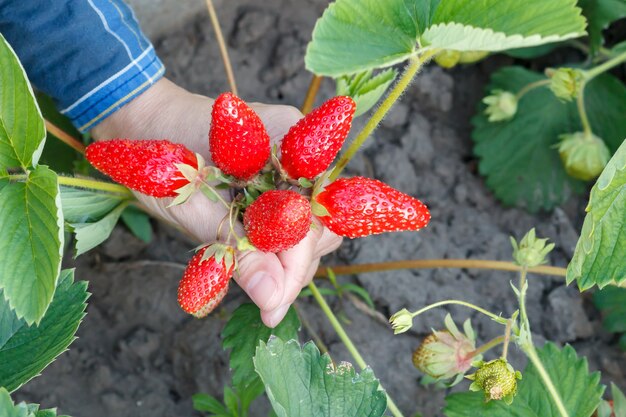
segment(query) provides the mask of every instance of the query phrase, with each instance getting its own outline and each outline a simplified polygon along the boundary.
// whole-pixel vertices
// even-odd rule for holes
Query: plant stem
[[[314,75],[309,85],[306,95],[305,99],[302,106],[301,111],[304,115],[310,113],[313,108],[316,97],[321,84],[322,76]]]
[[[499,270],[517,272],[521,271],[521,267],[511,262],[484,260],[458,259],[426,259],[422,260],[393,261],[378,263],[369,263],[353,265],[321,266],[316,273],[316,277],[327,277],[327,268],[331,268],[336,275],[346,275],[384,271],[404,269],[458,268],[469,269],[482,269]],[[529,269],[529,271],[538,274],[560,276],[565,277],[567,269],[553,266],[539,266]]]
[[[127,188],[121,185],[85,178],[70,177],[58,175],[58,181],[59,185],[64,185],[78,188],[82,188],[121,194],[129,197],[133,197],[131,191]],[[28,175],[24,174],[16,174],[12,175],[9,175],[9,180],[18,181],[24,181],[28,179]]]
[[[452,304],[465,306],[481,313],[489,317],[495,321],[504,324],[506,323],[506,320],[499,316],[487,310],[475,305],[474,304],[459,300],[445,300],[443,301],[437,302],[429,305],[415,312],[411,313],[413,318],[425,312],[430,310],[444,305],[448,305]]]
[[[519,100],[526,94],[532,90],[543,86],[549,85],[551,81],[548,79],[542,79],[544,80],[539,80],[528,84],[518,91],[516,95],[517,100]]]
[[[502,353],[501,358],[506,360],[508,353],[508,349],[510,341],[512,322],[510,318],[507,322],[505,332],[503,345],[503,349]]]
[[[599,75],[609,70],[625,61],[626,61],[626,52],[624,52],[607,61],[602,64],[595,67],[585,72],[585,78],[587,82]]]
[[[498,336],[471,352],[470,356],[473,357],[482,354],[504,342],[506,337],[502,336]]]
[[[438,52],[433,50],[425,52],[421,55],[413,56],[401,77],[390,92],[346,151],[341,157],[330,175],[329,180],[332,182],[337,178],[345,167],[382,120],[394,104],[400,97],[408,87],[415,76],[426,62]]]
[[[580,90],[577,96],[577,107],[578,111],[581,121],[585,136],[589,140],[591,140],[592,131],[590,122],[589,121],[585,106],[584,97],[584,92],[586,85],[584,81],[580,88]]]
[[[206,0],[206,3],[210,18],[215,32],[224,66],[227,76],[231,91],[233,94],[238,95],[237,87],[229,56],[225,42],[222,33],[218,17],[213,4],[212,0]]]
[[[528,268],[523,266],[520,273],[519,290],[520,324],[522,335],[519,345],[537,370],[544,384],[551,396],[561,416],[562,417],[570,417],[566,409],[561,398],[544,366],[539,357],[532,341],[532,337],[529,320],[527,315],[525,302],[527,289],[527,276]]]
[[[313,296],[328,319],[336,332],[357,364],[361,369],[365,369],[368,366],[334,314],[319,291],[313,281],[308,286]],[[403,417],[402,413],[398,408],[387,392],[387,406],[390,412],[396,417]],[[379,386],[383,389],[382,384]]]
[[[562,417],[569,417],[569,413],[565,407],[561,398],[554,384],[546,370],[537,353],[535,348],[532,344],[521,347],[537,370],[553,400],[561,416]]]
[[[75,138],[45,118],[45,126],[47,131],[72,148],[80,153],[84,155],[85,151],[85,145]]]

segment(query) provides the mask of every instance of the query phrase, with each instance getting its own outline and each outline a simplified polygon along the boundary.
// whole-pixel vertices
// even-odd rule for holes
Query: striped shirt
[[[89,131],[105,118],[141,93],[163,76],[164,66],[157,56],[154,48],[141,31],[133,11],[122,0],[0,0],[0,31],[16,51],[33,85],[53,98],[61,112],[66,115],[81,132]]]

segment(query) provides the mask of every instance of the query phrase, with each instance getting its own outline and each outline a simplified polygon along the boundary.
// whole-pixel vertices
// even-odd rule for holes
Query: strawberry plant
[[[69,346],[84,315],[88,295],[85,282],[74,282],[74,270],[61,270],[66,238],[73,233],[76,257],[105,241],[121,217],[138,235],[147,235],[138,194],[167,199],[168,209],[185,204],[197,193],[220,206],[224,214],[214,240],[200,245],[183,272],[176,297],[182,310],[200,319],[213,311],[226,295],[240,258],[253,251],[279,253],[297,246],[312,229],[324,227],[342,237],[357,238],[384,233],[421,230],[435,215],[419,200],[376,179],[363,177],[341,178],[341,173],[422,68],[432,60],[447,68],[483,59],[489,53],[503,52],[530,57],[589,33],[588,56],[583,64],[548,70],[545,76],[519,67],[504,68],[495,73],[474,123],[475,151],[487,183],[505,204],[519,204],[531,210],[549,209],[562,202],[571,190],[584,190],[584,182],[595,179],[579,241],[567,270],[543,266],[554,245],[531,230],[520,240],[511,239],[513,263],[469,260],[443,260],[439,266],[496,268],[519,272],[519,281],[512,289],[518,301],[508,317],[460,299],[442,300],[413,311],[403,308],[388,320],[397,335],[408,331],[421,313],[447,305],[463,306],[484,315],[501,327],[501,335],[483,344],[468,319],[461,332],[450,313],[444,319],[445,328],[433,331],[406,361],[424,374],[424,381],[443,389],[466,381],[466,388],[448,395],[443,413],[448,416],[542,416],[579,417],[621,415],[626,411],[624,396],[616,386],[612,388],[613,403],[602,400],[605,388],[572,346],[535,345],[527,305],[533,273],[558,274],[582,290],[607,287],[595,296],[604,309],[621,311],[611,295],[626,284],[626,127],[624,123],[626,91],[619,80],[606,72],[626,61],[623,44],[604,48],[601,30],[612,20],[626,15],[621,3],[611,7],[609,0],[527,0],[522,8],[516,0],[338,0],[330,5],[316,24],[305,58],[307,68],[316,75],[336,78],[338,93],[295,123],[274,148],[260,116],[234,91],[221,94],[212,105],[212,123],[206,134],[208,160],[171,140],[116,139],[91,143],[84,153],[90,164],[115,182],[100,178],[96,172],[79,163],[76,176],[63,175],[43,164],[47,129],[80,152],[85,146],[45,121],[21,64],[0,34],[0,231],[4,237],[0,248],[0,415],[31,416],[57,415],[55,410],[39,410],[38,404],[15,404],[9,395],[34,377]],[[360,369],[347,362],[335,363],[319,341],[300,344],[298,331],[302,323],[293,307],[273,330],[263,325],[258,307],[244,303],[232,313],[222,333],[223,347],[229,350],[233,381],[225,388],[223,401],[201,393],[194,397],[195,408],[215,416],[249,416],[252,402],[265,391],[276,416],[377,417],[387,413],[404,416],[356,348],[314,281],[304,290],[314,298]],[[354,117],[367,113],[390,87],[389,92],[342,154]],[[368,293],[335,281],[341,267],[328,271],[337,293],[355,292],[371,303]],[[511,347],[516,345],[530,361],[524,369],[514,369],[507,358]],[[359,272],[358,266],[344,266],[343,273]],[[368,266],[369,270],[396,267],[391,265]]]

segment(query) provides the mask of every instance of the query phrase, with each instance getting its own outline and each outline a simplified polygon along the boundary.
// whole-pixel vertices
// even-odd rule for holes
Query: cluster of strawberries
[[[87,147],[86,156],[92,165],[118,182],[132,189],[154,197],[176,197],[171,204],[181,204],[198,190],[210,199],[225,206],[230,230],[226,238],[217,242],[201,247],[189,262],[179,286],[178,301],[185,311],[197,317],[204,317],[216,307],[228,291],[228,285],[236,267],[236,252],[248,250],[279,252],[293,247],[305,237],[312,226],[312,217],[316,216],[324,226],[339,235],[352,238],[393,231],[419,230],[429,223],[430,213],[420,201],[396,190],[377,180],[361,177],[341,178],[326,185],[330,166],[349,134],[356,103],[349,97],[334,97],[304,117],[289,130],[280,143],[280,151],[271,148],[270,139],[260,117],[244,102],[229,92],[218,97],[213,105],[209,144],[211,158],[215,166],[207,166],[201,156],[192,152],[184,146],[164,140],[114,140],[97,142]],[[220,187],[236,190],[235,198],[227,202],[219,191]],[[247,237],[237,236],[232,224],[242,219]]]

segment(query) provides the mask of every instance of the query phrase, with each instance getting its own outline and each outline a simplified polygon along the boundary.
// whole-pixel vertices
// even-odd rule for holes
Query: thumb
[[[238,264],[238,271],[235,275],[235,279],[239,285],[249,296],[256,305],[263,311],[270,311],[279,307],[283,298],[284,290],[285,274],[282,264],[276,255],[272,253],[266,253],[259,251],[250,251],[240,254],[237,260]]]

